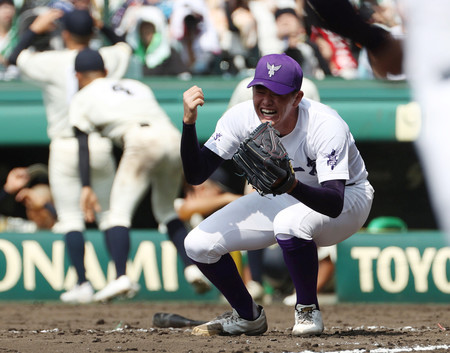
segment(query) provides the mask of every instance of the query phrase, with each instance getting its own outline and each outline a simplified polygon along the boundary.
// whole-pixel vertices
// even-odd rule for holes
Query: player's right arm
[[[32,45],[36,37],[41,34],[54,30],[56,27],[55,21],[63,16],[63,11],[56,9],[51,9],[36,17],[27,30],[25,30],[18,43],[11,53],[8,59],[8,63],[11,65],[17,65],[17,59],[21,52],[26,49],[31,45]]]
[[[77,138],[79,146],[79,165],[80,177],[82,185],[82,190],[80,200],[80,205],[85,217],[86,221],[91,223],[95,221],[95,213],[101,211],[100,205],[97,197],[91,186],[90,179],[90,161],[88,143],[88,134],[82,131],[75,127],[74,129],[76,138]]]
[[[90,223],[95,221],[95,216],[96,212],[100,212],[101,208],[96,195],[91,186],[90,173],[90,157],[88,141],[89,133],[93,131],[93,128],[89,118],[89,112],[92,112],[92,102],[95,102],[95,94],[89,90],[89,85],[78,92],[73,98],[70,105],[69,114],[69,119],[74,131],[75,136],[77,139],[79,148],[78,153],[79,158],[78,163],[79,170],[82,187],[80,202],[80,206],[84,214],[85,220]]]
[[[198,106],[203,106],[204,102],[203,90],[195,85],[183,93],[183,105],[184,109],[183,120],[183,126],[181,142],[181,155],[184,173],[186,180],[189,184],[198,185],[204,182],[224,160],[219,156],[204,146],[201,148],[197,136],[195,124],[197,120],[198,112],[197,113]]]

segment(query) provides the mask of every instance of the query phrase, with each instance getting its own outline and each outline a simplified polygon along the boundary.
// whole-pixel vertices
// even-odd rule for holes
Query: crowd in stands
[[[193,75],[233,75],[248,76],[248,71],[254,68],[259,57],[266,54],[284,52],[296,59],[302,66],[305,77],[318,80],[328,76],[341,77],[347,79],[369,79],[373,77],[366,51],[359,44],[314,24],[303,11],[303,0],[126,0],[107,1],[95,0],[0,0],[0,79],[7,80],[21,77],[13,65],[7,65],[6,59],[20,36],[34,18],[46,8],[58,8],[66,12],[76,8],[89,8],[94,18],[111,26],[117,35],[123,36],[133,49],[133,55],[127,76],[138,79],[150,75],[168,75],[188,79]],[[352,0],[352,4],[367,22],[375,23],[399,37],[404,34],[401,9],[394,0]],[[59,49],[63,46],[56,27],[54,33],[44,35],[34,45],[36,50]],[[108,40],[99,35],[90,45],[99,47]],[[387,78],[404,79],[402,75]]]

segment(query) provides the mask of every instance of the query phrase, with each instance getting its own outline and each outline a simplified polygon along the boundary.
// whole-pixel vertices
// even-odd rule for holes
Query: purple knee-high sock
[[[253,320],[253,300],[245,286],[234,261],[230,254],[224,254],[218,262],[211,264],[206,264],[193,261],[203,273],[215,286],[224,296],[232,307],[236,310],[241,317],[247,320]]]
[[[316,244],[311,240],[305,240],[294,237],[286,240],[277,239],[279,245],[283,252],[283,256],[287,267],[296,290],[297,300],[297,304],[302,304],[304,305],[315,304],[318,309],[319,307],[317,296],[318,259]]]

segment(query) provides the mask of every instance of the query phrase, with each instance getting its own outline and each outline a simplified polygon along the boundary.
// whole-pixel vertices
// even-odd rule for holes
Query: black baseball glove
[[[240,145],[237,151],[232,158],[237,168],[258,193],[262,195],[270,194],[277,195],[285,193],[292,187],[296,180],[294,173],[288,154],[279,137],[279,132],[272,127],[268,121],[258,126]]]

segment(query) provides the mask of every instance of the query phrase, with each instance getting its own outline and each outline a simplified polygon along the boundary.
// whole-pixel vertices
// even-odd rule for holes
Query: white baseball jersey
[[[181,157],[179,153],[181,134],[164,111],[157,102],[151,89],[146,85],[138,81],[129,79],[118,80],[107,78],[97,78],[82,89],[74,96],[70,110],[70,120],[72,124],[85,133],[99,132],[103,136],[110,138],[124,150],[116,174],[111,193],[111,197],[108,215],[105,220],[103,227],[108,228],[115,226],[121,226],[130,227],[134,211],[148,187],[152,184],[152,210],[157,221],[163,224],[167,223],[177,217],[174,207],[174,201],[180,191],[182,179]]]
[[[17,65],[21,72],[21,76],[26,80],[30,80],[40,85],[43,91],[43,97],[46,110],[48,127],[47,128],[48,135],[50,139],[57,137],[69,137],[74,136],[69,120],[68,115],[69,104],[72,97],[78,90],[78,83],[75,76],[74,63],[78,50],[55,50],[40,52],[34,52],[28,49],[22,51],[18,57],[17,61]],[[103,58],[110,77],[119,78],[123,76],[126,72],[131,54],[131,49],[129,45],[121,42],[112,46],[100,48],[99,51]]]
[[[58,221],[54,227],[54,231],[58,233],[66,233],[70,231],[83,231],[85,227],[84,217],[80,207],[80,201],[81,185],[78,168],[78,143],[69,120],[69,106],[71,99],[78,89],[78,85],[75,75],[74,64],[77,51],[67,49],[53,51],[35,52],[28,50],[23,50],[18,57],[17,64],[23,78],[41,85],[47,118],[47,132],[51,141],[49,151],[49,180],[58,216]],[[110,141],[97,135],[92,135],[89,139],[89,145],[91,149],[91,173],[92,185],[96,192],[103,210],[107,209],[115,167],[115,162]],[[113,77],[122,77],[126,72],[132,51],[127,43],[118,43],[112,46],[104,47],[99,50],[103,58],[109,75]],[[98,215],[102,218],[103,214]]]
[[[296,126],[290,134],[280,139],[287,150],[297,179],[305,184],[316,187],[324,181],[341,179],[347,180],[347,184],[351,184],[363,182],[368,178],[364,163],[356,146],[353,138],[345,121],[333,110],[325,105],[315,101],[303,98],[299,105],[298,117]],[[253,101],[246,101],[228,110],[218,122],[215,132],[205,145],[214,152],[225,159],[231,159],[241,142],[261,123],[254,109]]]
[[[320,183],[329,180],[346,180],[343,210],[338,217],[332,218],[313,210],[289,194],[260,196],[257,192],[252,192],[232,202],[203,221],[200,225],[190,232],[185,241],[186,252],[193,260],[204,263],[213,263],[219,260],[221,256],[232,251],[261,249],[276,243],[276,236],[283,239],[294,237],[315,241],[318,246],[330,246],[338,243],[355,233],[362,227],[370,212],[374,191],[367,179],[368,174],[362,159],[347,125],[335,111],[321,103],[304,98],[299,105],[298,120],[293,131],[280,139],[288,151],[297,180],[312,187],[320,187]],[[214,133],[204,145],[224,159],[230,159],[236,151],[240,143],[261,123],[254,109],[252,101],[247,101],[230,108],[218,122]]]
[[[124,134],[128,131],[131,126],[141,123],[146,123],[154,125],[171,124],[170,119],[158,103],[151,89],[146,85],[136,80],[128,79],[117,80],[110,78],[104,78],[95,80],[78,92],[74,97],[73,103],[70,109],[70,124],[89,134],[95,131],[99,132],[104,136],[109,138],[122,147],[122,141]]]

